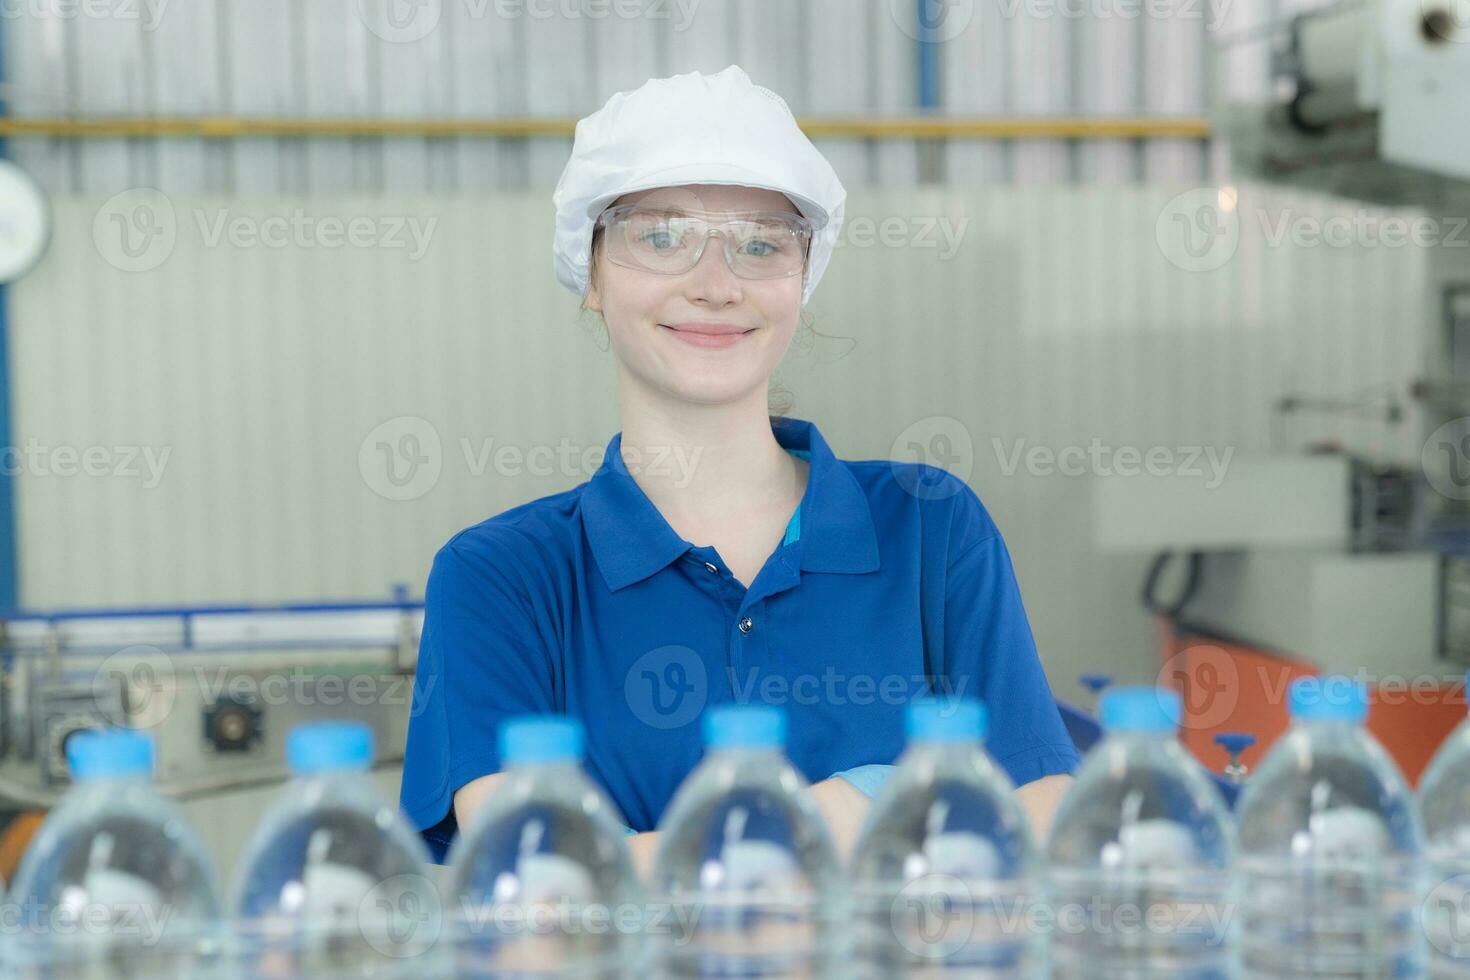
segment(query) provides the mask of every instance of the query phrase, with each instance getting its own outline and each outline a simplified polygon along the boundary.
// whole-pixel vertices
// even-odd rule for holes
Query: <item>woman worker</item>
[[[700,716],[707,706],[731,701],[779,703],[789,717],[788,750],[845,855],[902,742],[904,704],[929,691],[981,698],[991,711],[989,749],[1017,786],[1019,801],[1041,835],[1077,761],[1037,656],[1006,546],[979,498],[960,479],[927,464],[839,459],[812,422],[768,414],[769,381],[832,254],[843,220],[846,192],[826,159],[800,131],[785,102],[733,65],[714,75],[686,73],[621,92],[577,125],[572,153],[555,191],[554,263],[558,279],[604,319],[616,363],[621,426],[591,479],[569,490],[522,504],[459,532],[439,550],[431,568],[400,802],[441,862],[449,840],[497,787],[496,727],[505,717],[534,711],[579,717],[587,730],[586,767],[625,815],[637,864],[647,869],[664,807],[702,753]]]

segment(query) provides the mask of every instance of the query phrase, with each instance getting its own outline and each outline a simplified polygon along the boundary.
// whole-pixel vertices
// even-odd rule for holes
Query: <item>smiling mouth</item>
[[[713,334],[679,330],[661,323],[659,326],[683,341],[697,347],[718,349],[731,347],[738,343],[745,337],[754,332],[754,328],[740,332]]]

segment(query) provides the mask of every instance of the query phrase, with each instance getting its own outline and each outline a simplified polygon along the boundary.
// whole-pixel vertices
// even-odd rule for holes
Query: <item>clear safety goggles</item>
[[[597,225],[604,228],[604,247],[608,260],[623,267],[664,275],[678,275],[692,270],[701,258],[710,234],[720,234],[728,266],[739,277],[749,279],[776,279],[798,275],[803,271],[814,226],[808,218],[788,212],[706,212],[637,203],[609,208],[597,218]]]

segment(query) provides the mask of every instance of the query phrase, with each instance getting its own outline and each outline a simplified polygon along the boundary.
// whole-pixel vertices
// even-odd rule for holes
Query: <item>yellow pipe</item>
[[[577,120],[568,118],[507,117],[490,119],[360,118],[268,118],[205,116],[197,117],[36,118],[0,117],[0,137],[77,139],[133,137],[142,138],[182,137],[212,139],[233,139],[245,137],[361,137],[482,138],[572,137]],[[1066,117],[1004,118],[926,117],[878,118],[813,117],[799,121],[807,136],[873,139],[1068,139],[1207,139],[1210,133],[1208,121],[1199,117],[1136,117],[1102,118]]]

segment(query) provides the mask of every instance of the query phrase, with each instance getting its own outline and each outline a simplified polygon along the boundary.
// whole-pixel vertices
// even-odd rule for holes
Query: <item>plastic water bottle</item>
[[[1348,677],[1305,677],[1293,682],[1288,695],[1293,726],[1275,743],[1245,785],[1237,805],[1242,895],[1241,921],[1243,962],[1248,977],[1293,977],[1374,978],[1423,976],[1423,944],[1417,918],[1421,829],[1406,782],[1386,752],[1362,727],[1368,711],[1365,687]]]
[[[704,716],[705,756],[681,785],[665,811],[653,877],[654,903],[648,931],[658,965],[668,977],[837,977],[839,923],[845,911],[841,870],[829,832],[808,793],[806,781],[784,756],[785,714],[770,705],[724,705],[709,709]]]
[[[921,700],[909,704],[906,714],[907,746],[867,818],[854,851],[851,874],[857,910],[857,976],[875,978],[1031,978],[1040,976],[1043,962],[1034,904],[1040,896],[1041,870],[1027,819],[1014,794],[1014,784],[983,749],[987,714],[978,701]]]
[[[575,719],[558,716],[524,716],[503,722],[497,742],[507,775],[458,838],[450,855],[450,920],[457,977],[621,977],[636,964],[644,909],[619,812],[581,768],[585,731]]]
[[[1435,980],[1470,979],[1470,718],[1465,719],[1442,743],[1420,781],[1418,803],[1425,843],[1425,897],[1422,908],[1424,930],[1429,943],[1430,971]]]
[[[13,924],[7,947],[17,977],[117,978],[210,977],[220,968],[225,933],[213,867],[200,841],[189,828],[178,808],[153,790],[150,780],[154,763],[153,739],[146,731],[116,730],[78,732],[67,741],[66,752],[75,786],[50,813],[22,858],[9,898]]]
[[[331,721],[300,725],[287,735],[287,760],[295,778],[266,810],[242,856],[233,891],[233,910],[242,971],[246,977],[307,977],[410,976],[421,980],[442,970],[438,940],[442,921],[438,892],[426,875],[427,847],[365,775],[373,757],[372,730],[359,722]]]
[[[1108,689],[1099,706],[1105,737],[1084,757],[1072,786],[1060,804],[1047,841],[1051,881],[1051,956],[1056,977],[1215,980],[1233,975],[1231,922],[1233,837],[1228,811],[1220,792],[1176,738],[1181,706],[1178,694],[1167,688],[1125,686]]]

